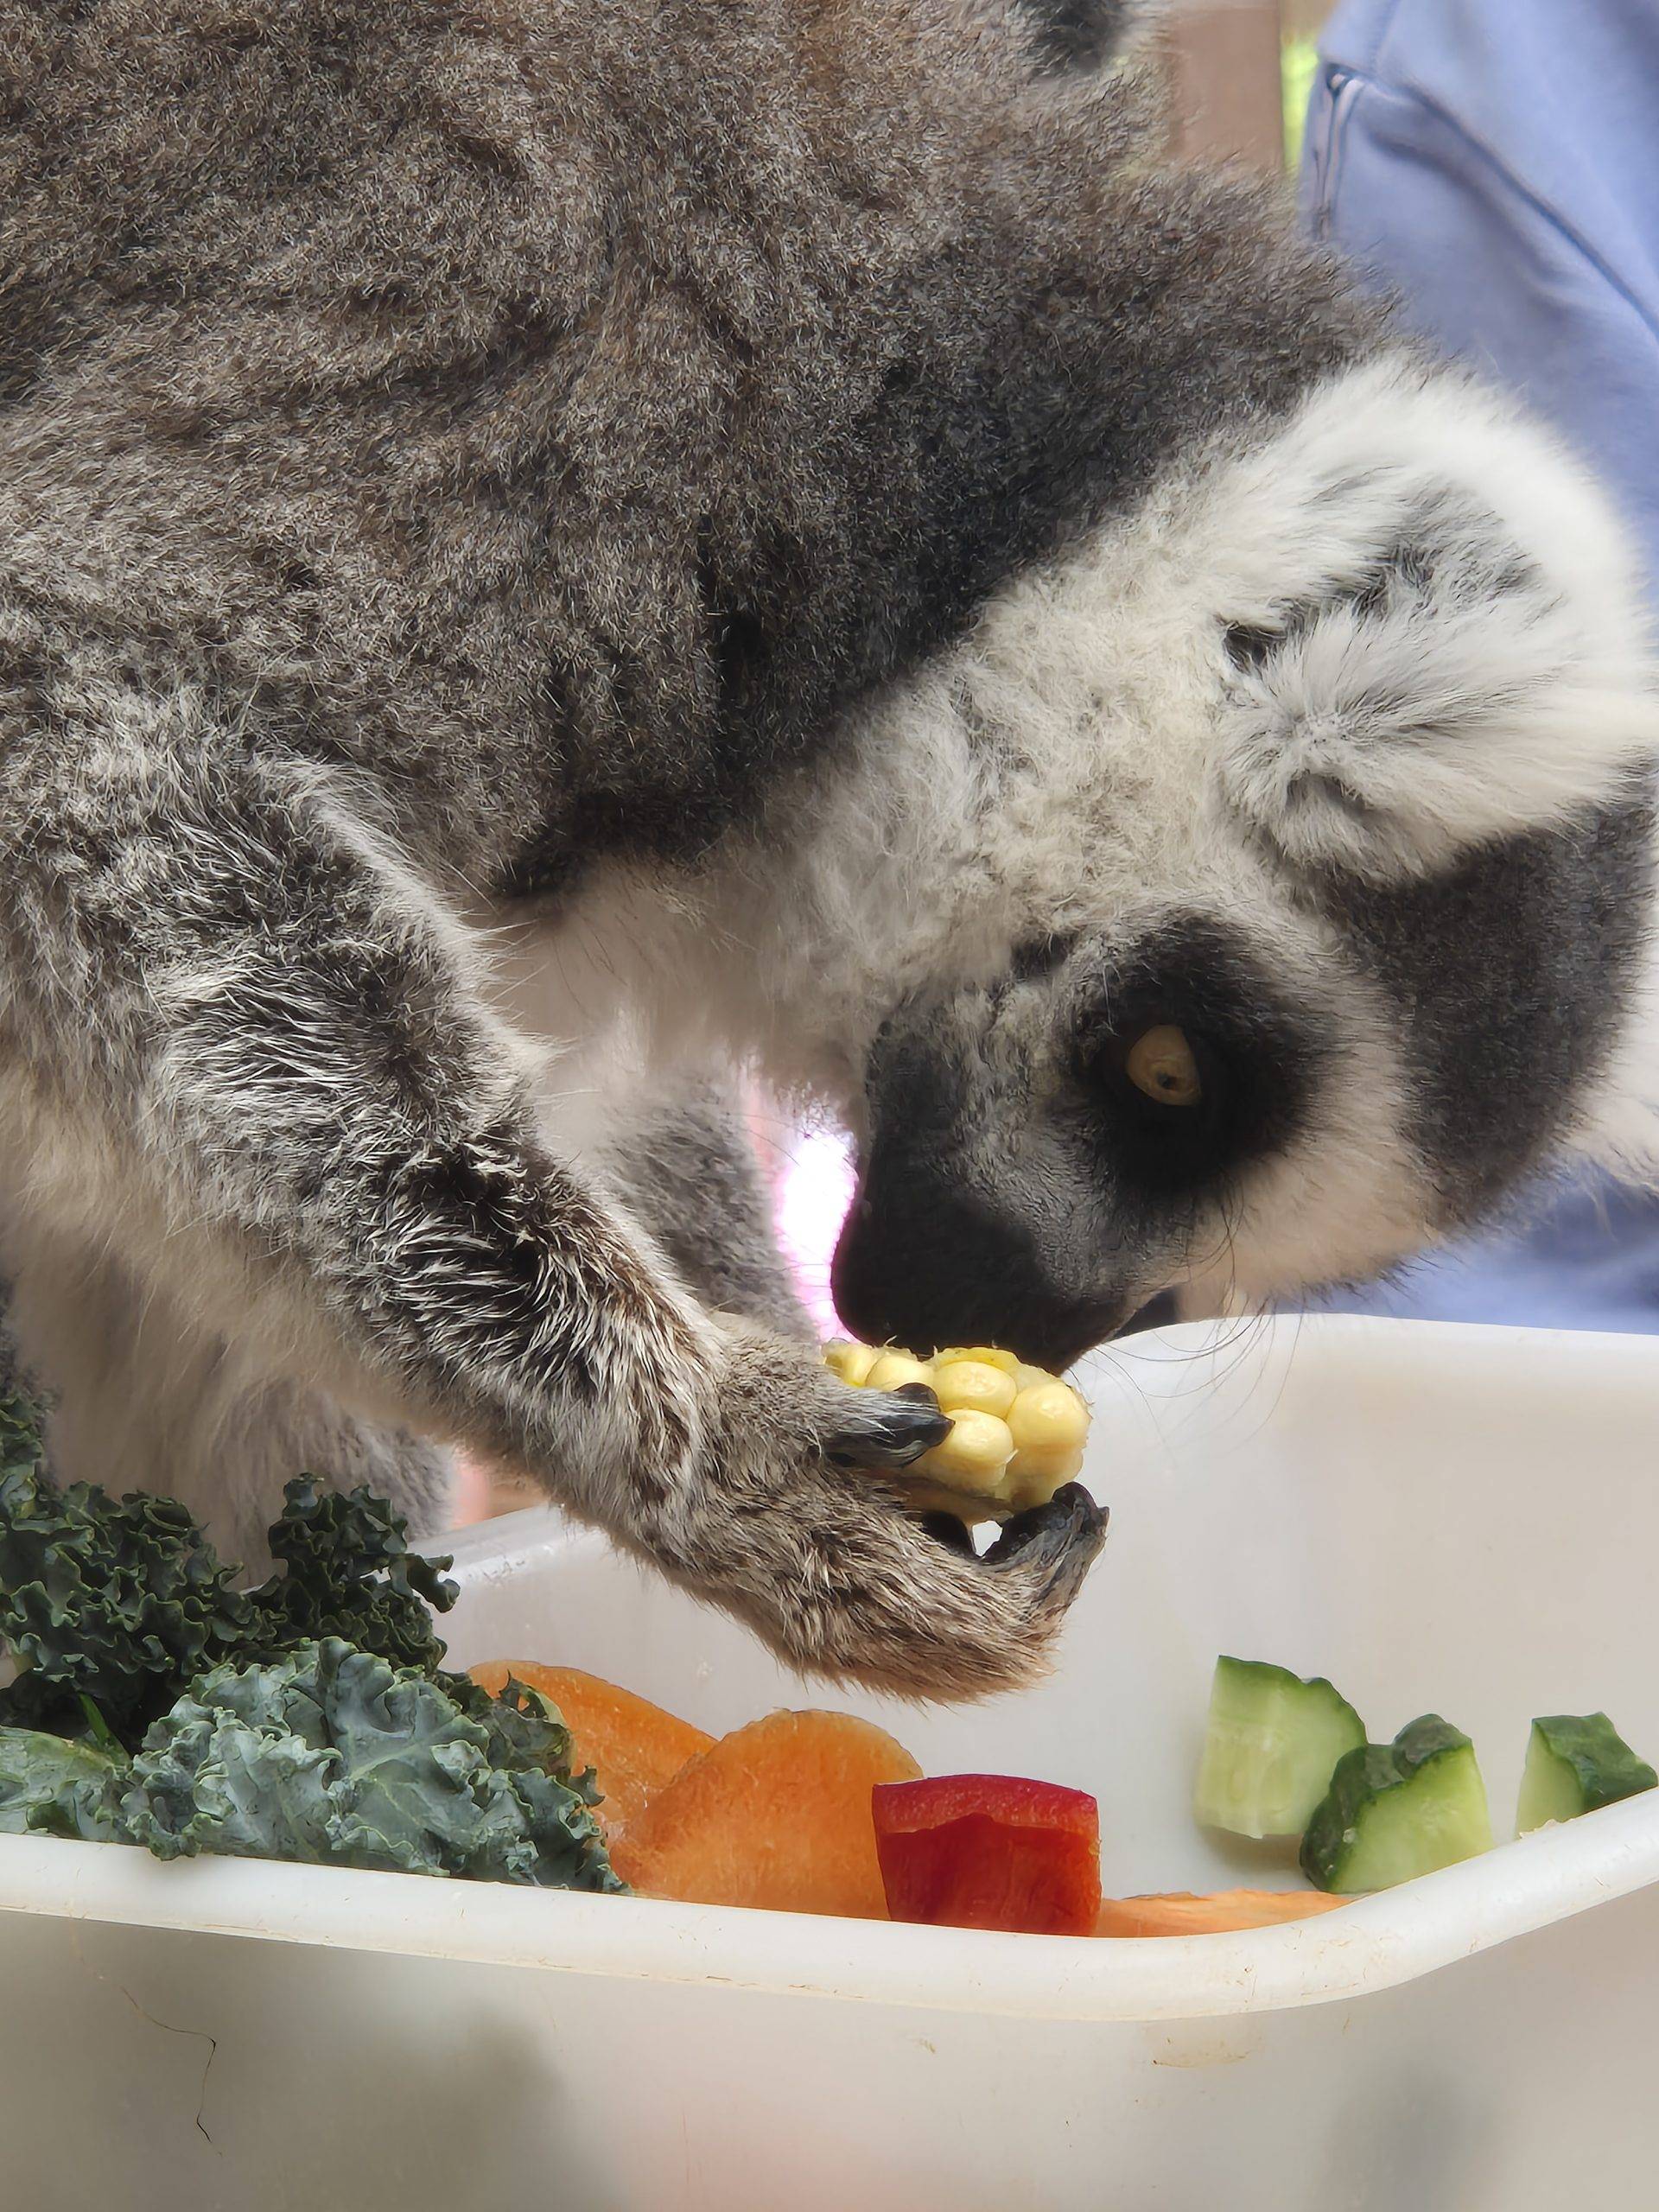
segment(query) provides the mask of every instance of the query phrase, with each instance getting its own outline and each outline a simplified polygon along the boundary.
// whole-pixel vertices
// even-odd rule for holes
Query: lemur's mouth
[[[922,1352],[951,1344],[997,1343],[1023,1359],[1058,1373],[1123,1328],[1128,1299],[1119,1294],[1082,1300],[1047,1281],[1033,1246],[1023,1236],[1002,1234],[962,1204],[921,1205],[861,1188],[838,1243],[832,1264],[831,1287],[836,1313],[846,1327],[863,1343],[905,1344]]]
[[[1166,1290],[1158,1294],[1127,1319],[1115,1332],[1115,1338],[1121,1338],[1174,1325],[1180,1318],[1178,1294],[1173,1290]]]

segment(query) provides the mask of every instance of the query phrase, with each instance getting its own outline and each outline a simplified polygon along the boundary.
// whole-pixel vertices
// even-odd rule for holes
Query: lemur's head
[[[1477,391],[1403,358],[1344,373],[1285,421],[1165,477],[1142,505],[988,607],[961,647],[871,713],[858,776],[827,797],[805,911],[794,955],[844,1059],[861,1160],[858,1197],[836,1256],[835,1292],[845,1323],[872,1339],[999,1342],[1056,1364],[1118,1330],[1160,1292],[1189,1285],[1206,1306],[1373,1273],[1490,1208],[1557,1147],[1583,1143],[1623,1076],[1648,924],[1650,863],[1647,779],[1659,726],[1630,556],[1602,499],[1551,443]]]

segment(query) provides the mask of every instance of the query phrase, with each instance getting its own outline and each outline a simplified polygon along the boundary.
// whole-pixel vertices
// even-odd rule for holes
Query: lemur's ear
[[[1229,486],[1237,531],[1228,550],[1237,588],[1217,626],[1216,648],[1224,675],[1218,773],[1224,803],[1294,868],[1389,881],[1441,869],[1474,845],[1563,820],[1610,798],[1659,755],[1659,701],[1623,536],[1599,494],[1552,443],[1459,380],[1380,377],[1376,372],[1335,421],[1326,396],[1281,445],[1278,472]]]

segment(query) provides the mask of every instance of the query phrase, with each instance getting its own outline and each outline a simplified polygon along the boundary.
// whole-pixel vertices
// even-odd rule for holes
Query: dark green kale
[[[270,1549],[284,1571],[251,1594],[256,1618],[246,1647],[275,1653],[300,1642],[337,1637],[398,1664],[435,1672],[445,1649],[433,1626],[432,1611],[448,1611],[454,1603],[457,1586],[443,1574],[450,1560],[429,1559],[409,1548],[406,1522],[365,1486],[341,1494],[303,1476],[287,1484],[283,1512],[269,1534]]]
[[[546,1700],[513,1681],[499,1699],[441,1666],[444,1650],[431,1617],[455,1601],[447,1565],[410,1551],[404,1521],[365,1490],[335,1494],[308,1477],[292,1482],[270,1542],[279,1572],[245,1592],[183,1506],[137,1494],[118,1500],[85,1484],[60,1492],[44,1470],[38,1425],[24,1400],[0,1395],[0,1635],[22,1671],[0,1694],[0,1830],[138,1843],[166,1859],[207,1851],[601,1891],[620,1890],[593,1815],[594,1777],[569,1775],[570,1734]]]
[[[435,1673],[444,1653],[429,1609],[448,1610],[456,1592],[438,1561],[410,1551],[404,1519],[365,1489],[336,1494],[308,1477],[291,1481],[269,1543],[281,1571],[251,1592],[236,1587],[240,1568],[221,1563],[191,1513],[177,1503],[135,1493],[118,1501],[92,1484],[60,1491],[43,1470],[38,1427],[25,1401],[0,1396],[0,1639],[11,1647],[20,1671],[16,1683],[0,1691],[0,1725],[76,1735],[103,1731],[131,1750],[201,1671],[226,1662],[270,1659],[296,1643],[336,1635],[394,1663]]]
[[[296,1647],[277,1663],[216,1669],[150,1729],[135,1762],[123,1809],[126,1832],[163,1858],[210,1852],[599,1891],[620,1889],[584,1796],[531,1760],[505,1758],[503,1738],[463,1713],[431,1678],[331,1638]]]
[[[234,1588],[235,1568],[221,1565],[188,1510],[174,1502],[136,1495],[118,1501],[85,1483],[60,1491],[42,1470],[38,1433],[22,1400],[0,1400],[0,1638],[10,1646],[20,1670],[19,1682],[0,1694],[0,1725],[105,1729],[130,1746],[196,1673],[238,1645],[255,1618],[249,1599]]]
[[[0,1390],[0,1477],[15,1472],[38,1473],[44,1466],[44,1451],[38,1414],[31,1402],[14,1390]]]
[[[542,1694],[510,1677],[499,1694],[486,1692],[469,1676],[440,1670],[434,1679],[459,1709],[487,1730],[493,1744],[493,1763],[515,1766],[535,1766],[562,1779],[568,1776],[572,1738],[556,1707]],[[599,1802],[595,1794],[588,1802]]]
[[[51,1679],[36,1669],[19,1674],[11,1683],[0,1687],[0,1727],[72,1737],[90,1734],[99,1739],[108,1731],[98,1709],[60,1681]]]

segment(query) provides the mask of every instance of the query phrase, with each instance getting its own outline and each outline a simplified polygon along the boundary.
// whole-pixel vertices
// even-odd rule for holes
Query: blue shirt
[[[1614,497],[1646,551],[1656,604],[1659,604],[1659,0],[1345,0],[1326,27],[1304,142],[1303,203],[1309,226],[1373,280],[1399,295],[1406,316],[1445,347],[1517,391],[1578,450]],[[1344,1310],[1659,1332],[1659,1198],[1605,1186],[1545,1198],[1531,1230],[1486,1237],[1405,1271],[1392,1285],[1325,1301]]]

